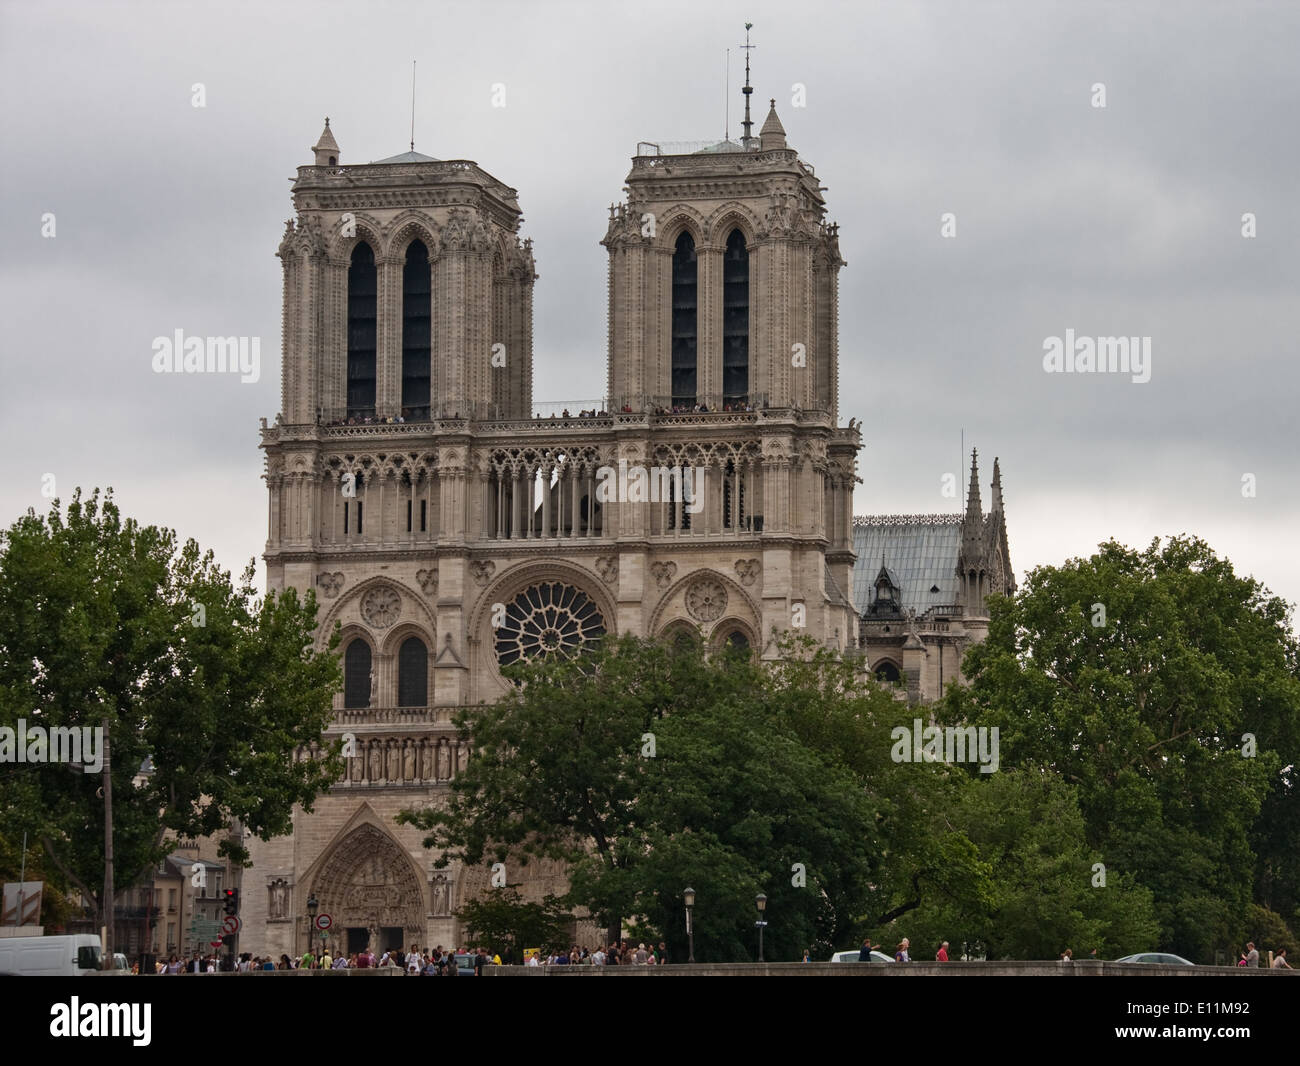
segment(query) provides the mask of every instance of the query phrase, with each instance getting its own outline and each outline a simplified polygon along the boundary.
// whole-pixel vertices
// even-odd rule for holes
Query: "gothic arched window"
[[[371,651],[369,645],[363,640],[357,637],[348,645],[344,657],[344,707],[349,708],[364,708],[370,706],[371,678]]]
[[[689,407],[696,403],[698,324],[697,320],[698,292],[697,278],[698,274],[696,251],[694,241],[689,232],[684,232],[677,238],[672,263],[671,383],[671,405]]]
[[[422,420],[429,418],[431,359],[431,274],[427,247],[417,239],[407,247],[403,278],[402,390],[401,404],[404,418]]]
[[[398,707],[422,707],[427,705],[427,672],[428,653],[426,645],[420,638],[412,636],[401,644],[398,655]]]
[[[901,675],[899,669],[894,663],[887,661],[882,661],[875,669],[875,675],[878,680],[888,683],[898,683],[901,679]]]
[[[349,417],[364,417],[375,413],[376,391],[377,284],[374,252],[367,243],[361,242],[353,249],[348,275],[347,384],[347,409]]]
[[[743,404],[747,398],[749,382],[749,256],[744,236],[740,229],[733,229],[728,238],[724,257],[723,276],[723,381],[724,403]]]

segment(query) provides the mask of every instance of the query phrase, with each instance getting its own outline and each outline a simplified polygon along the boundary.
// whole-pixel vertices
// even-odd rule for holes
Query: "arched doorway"
[[[311,882],[311,890],[318,898],[319,912],[331,914],[333,929],[327,942],[333,951],[355,952],[368,948],[376,954],[423,943],[428,904],[420,875],[408,855],[388,835],[372,824],[358,826],[331,850]]]

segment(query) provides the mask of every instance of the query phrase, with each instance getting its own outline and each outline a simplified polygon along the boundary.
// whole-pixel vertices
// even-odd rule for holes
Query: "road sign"
[[[210,941],[210,945],[215,948],[221,947],[223,944],[223,940],[213,940],[215,941]]]
[[[240,930],[242,923],[239,917],[231,915],[225,918],[220,927],[223,934],[228,936],[232,936]]]
[[[223,925],[221,921],[196,917],[191,920],[189,932],[195,939],[210,940],[222,934]]]
[[[332,927],[332,917],[327,913],[322,913],[317,916],[315,923],[316,927],[323,932]]]

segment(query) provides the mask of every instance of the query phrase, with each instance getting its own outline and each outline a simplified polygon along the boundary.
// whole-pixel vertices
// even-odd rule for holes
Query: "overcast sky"
[[[288,184],[329,117],[345,164],[405,152],[410,136],[411,60],[417,60],[416,150],[442,159],[469,158],[517,190],[541,275],[535,290],[535,400],[593,400],[605,377],[606,251],[598,244],[639,140],[719,139],[724,131],[725,53],[731,50],[731,134],[738,131],[744,21],[752,21],[756,121],[774,96],[791,145],[816,169],[841,235],[841,419],[865,419],[856,513],[958,511],[941,493],[945,474],[959,471],[961,437],[979,448],[986,494],[993,455],[1000,456],[1015,571],[1088,553],[1109,536],[1136,547],[1168,533],[1194,533],[1291,602],[1299,599],[1296,339],[1300,332],[1299,4],[901,3],[329,3],[301,3],[0,3],[0,233],[4,387],[0,391],[8,475],[0,481],[0,523],[49,504],[40,494],[46,473],[66,501],[74,486],[113,485],[124,512],[196,538],[235,571],[265,548],[267,507],[257,420],[279,411],[281,270],[274,253],[292,209]],[[262,337],[262,379],[153,373],[151,340],[175,332]],[[1119,374],[1046,374],[1043,342],[1070,329],[1082,337],[1151,337],[1150,381]],[[943,213],[956,215],[956,237],[941,236]],[[1242,237],[1245,213],[1256,216],[1257,237]],[[55,237],[41,235],[45,213],[55,215]],[[202,82],[206,107],[193,107],[193,85]]]

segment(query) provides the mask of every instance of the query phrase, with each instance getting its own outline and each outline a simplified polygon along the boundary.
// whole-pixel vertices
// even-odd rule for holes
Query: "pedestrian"
[[[1063,963],[1073,963],[1072,953],[1072,949],[1066,948],[1061,955],[1060,960]]]
[[[947,941],[943,941],[936,954],[936,961],[941,962],[945,962],[949,961],[947,949],[949,945]]]
[[[661,940],[659,945],[658,956],[658,961],[661,966],[668,963],[668,957],[666,943]]]
[[[871,962],[872,947],[870,938],[864,938],[862,946],[859,952],[858,962]]]
[[[802,962],[806,963],[810,963],[810,953],[809,949],[804,949],[803,955]]]
[[[1258,968],[1259,964],[1259,953],[1253,942],[1247,942],[1246,967]]]
[[[1270,968],[1277,969],[1293,969],[1286,959],[1286,948],[1281,948],[1276,953]]]
[[[908,952],[910,941],[905,937],[900,942],[895,954],[895,961],[899,963],[911,962]]]

